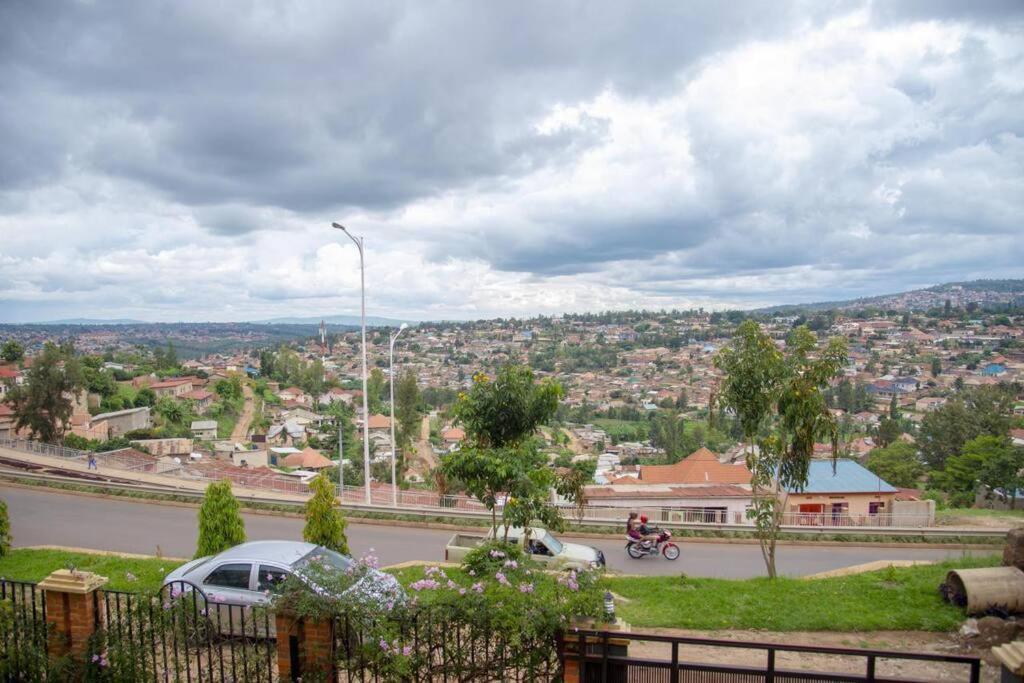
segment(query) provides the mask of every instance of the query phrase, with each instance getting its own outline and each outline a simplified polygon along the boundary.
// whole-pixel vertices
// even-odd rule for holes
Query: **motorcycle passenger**
[[[639,518],[639,523],[638,530],[643,540],[647,543],[653,542],[656,543],[659,537],[658,533],[648,527],[648,519],[646,515],[641,515]]]

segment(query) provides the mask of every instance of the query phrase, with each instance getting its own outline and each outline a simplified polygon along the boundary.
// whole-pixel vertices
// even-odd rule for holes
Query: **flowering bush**
[[[576,616],[597,616],[602,610],[602,597],[596,586],[597,576],[591,572],[576,572],[560,576],[536,570],[517,548],[492,543],[474,550],[464,569],[429,567],[409,573],[406,599],[354,599],[352,587],[381,574],[365,572],[358,563],[349,572],[323,567],[315,579],[306,583],[285,581],[274,596],[275,608],[287,608],[306,618],[337,619],[339,665],[353,676],[357,671],[386,680],[434,680],[450,677],[459,680],[500,679],[502,671],[539,671],[556,661],[556,636]]]
[[[463,561],[463,569],[471,576],[483,576],[492,575],[501,569],[506,573],[527,567],[531,562],[524,553],[520,546],[495,540],[482,543],[468,552]]]

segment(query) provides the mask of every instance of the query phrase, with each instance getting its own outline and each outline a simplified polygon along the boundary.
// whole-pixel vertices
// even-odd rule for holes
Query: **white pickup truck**
[[[603,552],[590,546],[561,542],[543,528],[531,527],[528,543],[524,546],[525,535],[522,528],[512,527],[508,533],[508,541],[520,546],[530,558],[545,565],[549,568],[559,570],[604,568],[605,558]],[[469,551],[484,542],[493,538],[492,529],[485,534],[471,534],[455,533],[445,546],[445,560],[449,562],[461,562]],[[498,532],[498,539],[504,538],[504,529],[499,527]]]

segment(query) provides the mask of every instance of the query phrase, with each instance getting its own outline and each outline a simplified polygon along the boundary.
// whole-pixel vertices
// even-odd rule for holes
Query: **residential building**
[[[152,425],[150,407],[139,407],[104,413],[93,416],[89,422],[94,425],[106,422],[106,438],[116,438],[134,430],[149,429]]]
[[[833,522],[839,523],[849,517],[861,524],[872,524],[872,519],[884,514],[891,513],[898,490],[853,460],[839,459],[834,462],[827,460],[811,460],[807,484],[800,491],[790,491],[786,503],[788,513],[799,513],[797,524],[827,525]]]
[[[217,437],[217,422],[214,420],[196,420],[191,423],[190,428],[194,437],[200,440],[215,440]]]

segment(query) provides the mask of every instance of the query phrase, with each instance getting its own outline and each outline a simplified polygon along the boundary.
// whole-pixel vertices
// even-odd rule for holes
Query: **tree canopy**
[[[81,366],[70,346],[57,346],[48,342],[27,371],[25,385],[12,387],[8,393],[8,401],[14,413],[16,430],[28,429],[33,438],[49,443],[55,442],[63,438],[73,412],[75,398],[84,387]]]

